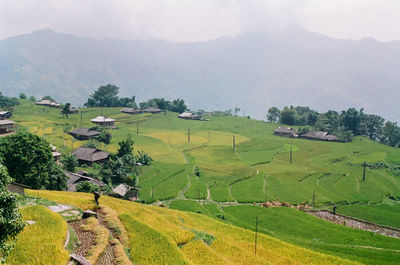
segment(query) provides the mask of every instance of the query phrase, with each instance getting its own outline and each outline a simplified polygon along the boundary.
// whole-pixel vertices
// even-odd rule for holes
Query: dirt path
[[[80,228],[84,223],[83,219],[78,221],[74,221],[69,223],[74,230],[79,240],[80,244],[77,249],[75,249],[74,253],[84,257],[88,252],[91,246],[94,245],[95,241],[95,236],[93,232],[89,231],[84,231]]]
[[[116,259],[115,255],[114,254],[114,247],[108,241],[108,245],[106,247],[105,251],[102,253],[97,262],[96,265],[113,265],[117,264],[115,259]],[[103,226],[106,227],[110,234],[113,235],[114,238],[117,238],[117,236],[114,232],[114,231],[109,228],[108,225],[104,219],[104,214],[99,211],[97,211],[98,219],[99,223]]]
[[[365,221],[338,214],[334,214],[331,212],[324,210],[318,211],[308,211],[308,213],[323,219],[342,225],[363,230],[369,231],[386,236],[400,239],[400,230],[375,224]]]

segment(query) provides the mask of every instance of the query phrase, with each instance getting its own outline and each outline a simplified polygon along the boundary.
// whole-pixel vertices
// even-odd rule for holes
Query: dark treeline
[[[136,96],[120,98],[118,95],[119,93],[119,88],[118,86],[110,84],[100,87],[90,96],[88,100],[84,105],[87,107],[125,107],[138,108],[136,101]],[[167,100],[163,98],[152,98],[147,101],[139,103],[139,108],[144,109],[150,107],[156,107],[162,110],[172,111],[181,113],[187,110],[187,106],[184,100],[179,98],[172,101]]]
[[[357,110],[354,108],[350,108],[339,113],[335,111],[331,110],[324,113],[320,113],[307,107],[298,106],[296,107],[291,106],[289,107],[284,107],[282,111],[276,107],[272,107],[268,110],[267,119],[270,122],[278,122],[282,124],[291,125],[306,126],[300,130],[306,131],[310,128],[317,130],[325,131],[336,135],[343,140],[351,140],[352,135],[359,136],[364,136],[376,141],[395,147],[400,147],[400,128],[396,122],[387,121],[383,118],[377,115],[369,114],[364,113],[363,109]]]
[[[20,103],[18,99],[19,98],[12,98],[4,96],[3,96],[1,92],[0,93],[0,108],[4,109],[8,109],[16,105],[19,105]]]

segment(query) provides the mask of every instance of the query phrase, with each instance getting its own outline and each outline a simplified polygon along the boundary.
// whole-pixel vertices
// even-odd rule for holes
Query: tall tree
[[[3,158],[4,165],[8,168],[10,176],[19,183],[24,184],[36,189],[41,188],[57,189],[60,190],[66,187],[66,176],[56,169],[57,166],[53,159],[50,146],[44,139],[36,135],[34,135],[24,130],[19,130],[16,134],[10,135],[0,139],[0,154]]]
[[[4,263],[6,260],[6,258],[13,246],[14,240],[17,234],[23,230],[24,226],[21,216],[18,210],[18,204],[17,200],[18,196],[14,193],[9,192],[6,187],[12,181],[8,174],[7,169],[0,159],[0,214],[1,212],[0,221],[0,263]]]
[[[386,144],[395,147],[400,147],[400,127],[394,122],[387,121],[384,125],[383,130],[383,134],[381,138],[381,140]]]
[[[272,107],[268,109],[267,120],[269,122],[275,123],[278,122],[280,115],[280,110],[276,107]]]
[[[171,106],[171,111],[181,113],[187,110],[187,105],[186,105],[184,100],[179,98],[174,100],[173,99]]]
[[[109,107],[118,106],[119,100],[118,95],[119,91],[119,87],[113,84],[107,84],[109,85],[101,86],[91,95],[90,96],[88,100],[84,105],[88,107]]]
[[[71,104],[70,103],[66,103],[63,108],[62,111],[63,116],[66,116],[67,119],[69,117]]]
[[[292,108],[284,107],[280,114],[280,123],[288,125],[295,125],[296,119],[296,111]]]

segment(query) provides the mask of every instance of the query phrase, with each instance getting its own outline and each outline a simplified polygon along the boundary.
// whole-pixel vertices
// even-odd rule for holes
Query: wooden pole
[[[190,143],[190,128],[188,128],[188,143]]]
[[[313,191],[313,195],[312,204],[313,210],[315,207],[315,191]]]
[[[255,256],[257,252],[257,239],[258,225],[258,216],[256,216],[256,224],[255,239]]]
[[[137,123],[137,129],[136,127],[137,130],[136,131],[138,136],[139,132],[139,122],[137,120],[136,125]]]
[[[292,164],[292,147],[290,147],[290,164]]]
[[[152,204],[154,201],[154,187],[152,187]]]
[[[234,153],[236,150],[235,139],[235,135],[233,135],[233,149]]]
[[[198,189],[198,201],[200,205],[200,196],[199,187]]]
[[[363,172],[363,181],[365,181],[366,175],[366,169],[367,165],[365,161],[364,160],[363,167],[364,167]]]
[[[82,111],[80,109],[80,114],[81,124],[83,122]]]

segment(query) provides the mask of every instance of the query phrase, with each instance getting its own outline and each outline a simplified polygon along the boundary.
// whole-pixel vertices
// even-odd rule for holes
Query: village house
[[[178,115],[178,117],[182,119],[195,120],[201,120],[201,116],[196,114],[194,114],[190,112],[184,112]]]
[[[116,121],[114,119],[103,116],[97,116],[96,118],[92,119],[91,118],[91,122],[99,126],[106,127],[115,128],[114,122]]]
[[[162,111],[161,109],[154,107],[149,107],[143,110],[144,113],[153,113],[151,114],[161,113]]]
[[[0,111],[0,120],[8,119],[11,118],[12,114],[11,112],[7,111]]]
[[[329,141],[337,142],[340,141],[337,136],[330,134],[327,133],[329,132],[321,131],[310,131],[306,133],[299,136],[299,138],[307,139],[310,140]]]
[[[84,181],[88,181],[95,185],[100,187],[101,188],[105,186],[106,186],[106,184],[98,180],[91,177],[85,175],[85,172],[80,172],[76,173],[65,171],[66,176],[67,174],[68,180],[67,179],[68,187],[68,191],[74,192],[76,191],[76,187],[80,182]]]
[[[120,110],[122,111],[121,112],[129,114],[138,114],[145,113],[143,112],[145,111],[134,108],[124,108]]]
[[[77,161],[81,164],[86,164],[91,165],[94,163],[100,164],[107,163],[109,159],[109,153],[106,152],[95,148],[79,147],[73,152],[71,153],[79,160]]]
[[[81,128],[71,131],[68,133],[76,139],[79,140],[88,140],[96,137],[100,135],[101,134],[100,132],[89,128],[81,127]]]
[[[15,122],[10,120],[0,120],[0,135],[8,135],[14,133],[14,130]]]
[[[113,192],[119,197],[126,199],[133,200],[133,201],[137,199],[138,197],[138,193],[140,189],[130,186],[126,184],[121,184],[119,185],[113,189]]]
[[[25,193],[25,188],[30,188],[30,187],[25,185],[14,182],[11,183],[7,185],[7,189],[11,192],[12,192],[24,195]]]
[[[51,100],[42,100],[38,102],[36,102],[36,105],[39,105],[52,107],[59,108],[60,106],[60,104]]]
[[[292,128],[284,127],[279,127],[275,130],[274,131],[274,135],[280,136],[282,137],[293,138],[297,138],[299,133],[298,132],[298,131]]]
[[[74,107],[71,107],[69,111],[69,114],[75,114],[79,113],[79,109]],[[63,114],[63,110],[61,110],[61,114]]]

